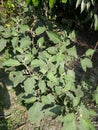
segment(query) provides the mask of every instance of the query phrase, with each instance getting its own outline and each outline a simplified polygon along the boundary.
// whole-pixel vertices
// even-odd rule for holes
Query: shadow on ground
[[[7,89],[3,82],[5,75],[4,70],[0,69],[0,130],[8,130],[7,121],[7,119],[9,115],[6,113],[4,113],[4,109],[9,109],[11,104],[10,101],[10,97]]]

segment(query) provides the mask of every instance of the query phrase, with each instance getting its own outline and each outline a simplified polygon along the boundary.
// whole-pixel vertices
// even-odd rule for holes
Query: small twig
[[[16,130],[20,130],[25,127],[26,123],[21,124],[18,128],[14,129]]]
[[[1,115],[0,118],[4,118],[7,119],[11,117],[13,115],[11,114],[7,115]]]
[[[31,77],[31,74],[32,76],[31,72],[28,67],[24,62],[23,64],[27,70]]]
[[[95,52],[96,51],[98,44],[98,40],[94,48]],[[92,54],[91,58],[91,60],[93,56]]]
[[[98,44],[98,40],[94,48],[95,52],[96,51]]]

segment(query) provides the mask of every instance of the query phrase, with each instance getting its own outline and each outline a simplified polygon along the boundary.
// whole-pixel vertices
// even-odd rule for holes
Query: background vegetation
[[[1,1],[1,5],[2,9],[1,13],[0,38],[0,51],[1,55],[0,59],[1,61],[0,63],[9,75],[9,77],[13,84],[13,87],[19,88],[19,95],[20,99],[27,108],[28,114],[28,119],[40,129],[40,125],[41,121],[47,117],[52,117],[52,118],[61,122],[61,130],[80,130],[84,129],[89,130],[95,130],[95,128],[91,121],[91,117],[98,115],[94,110],[94,106],[98,105],[98,85],[93,82],[91,77],[89,76],[91,68],[93,69],[92,57],[96,51],[96,46],[95,49],[90,48],[85,50],[80,56],[76,47],[72,42],[76,38],[77,32],[85,29],[98,31],[98,15],[97,4],[96,0],[79,0],[75,1],[71,0],[58,0],[60,1],[52,0],[47,1],[39,0],[26,0],[26,4],[24,0],[19,1],[15,1],[8,0],[6,1]]]

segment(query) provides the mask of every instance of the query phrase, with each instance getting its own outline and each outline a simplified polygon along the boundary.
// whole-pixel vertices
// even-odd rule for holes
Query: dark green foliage
[[[94,53],[94,49],[89,49],[81,56],[77,55],[77,50],[75,46],[70,46],[72,40],[75,36],[75,31],[69,31],[65,30],[65,32],[61,35],[55,32],[50,30],[50,26],[44,22],[40,23],[40,19],[37,24],[37,18],[36,22],[31,19],[36,16],[31,16],[30,8],[24,4],[24,9],[22,13],[16,18],[12,18],[14,25],[10,27],[6,27],[0,26],[0,53],[8,49],[9,55],[7,60],[3,64],[4,68],[8,71],[10,80],[12,81],[15,88],[22,88],[23,91],[21,91],[20,96],[21,99],[28,108],[28,119],[34,124],[40,127],[40,123],[43,118],[49,116],[58,119],[62,122],[62,130],[84,130],[82,129],[89,130],[95,130],[95,129],[90,120],[90,117],[96,115],[96,113],[88,108],[86,99],[90,99],[92,104],[94,99],[96,105],[98,102],[98,96],[97,89],[98,91],[97,85],[95,90],[93,92],[93,86],[84,79],[80,78],[82,75],[79,78],[76,73],[79,66],[82,72],[86,73],[89,69],[93,67],[91,57]],[[55,0],[54,3],[51,3],[53,7],[57,4]],[[36,23],[31,24],[31,20]],[[69,2],[63,0],[61,2]],[[28,3],[29,5],[29,0]]]
[[[79,26],[83,28],[83,27],[89,29],[93,27],[96,32],[98,29],[98,10],[97,5],[98,7],[97,0],[47,0],[49,1],[45,0],[26,0],[26,1],[28,5],[32,5],[32,4],[43,12],[43,11],[45,12],[44,15],[48,16],[49,19],[56,19],[58,23],[59,22],[64,25],[67,25],[69,22],[70,20],[71,26],[71,27],[75,27]]]
[[[87,130],[91,129],[92,130],[96,130],[90,121],[90,114],[89,110],[85,104],[84,97],[86,96],[85,91],[89,90],[82,85],[82,81],[79,83],[75,74],[75,66],[74,62],[80,59],[81,63],[81,68],[86,72],[88,68],[92,68],[92,63],[89,57],[95,52],[91,49],[86,51],[86,52],[83,56],[79,57],[76,50],[75,46],[67,48],[70,43],[70,38],[74,36],[75,31],[64,37],[62,37],[55,33],[51,31],[45,26],[41,26],[37,27],[35,31],[34,36],[29,36],[28,33],[31,29],[28,25],[18,24],[17,28],[13,33],[13,28],[6,28],[6,32],[5,31],[3,31],[1,40],[5,40],[7,44],[2,45],[1,51],[10,43],[9,47],[11,48],[10,56],[8,60],[3,63],[4,67],[9,67],[10,72],[9,77],[12,82],[14,87],[22,87],[24,91],[21,94],[21,98],[25,105],[30,105],[28,112],[28,118],[31,122],[36,124],[38,127],[40,124],[40,122],[44,117],[51,116],[55,118],[59,116],[60,119],[63,123],[62,130],[69,129],[73,129],[75,130],[84,128]],[[97,94],[94,94],[93,96],[97,103]],[[36,42],[34,42],[36,38],[41,35]],[[45,38],[43,32],[47,37],[46,41]],[[90,92],[88,96],[92,96]],[[1,31],[4,29],[3,26]],[[8,32],[7,35],[4,34]],[[75,114],[78,112],[78,115]],[[73,67],[71,66],[73,63]],[[84,81],[86,85],[86,81]]]

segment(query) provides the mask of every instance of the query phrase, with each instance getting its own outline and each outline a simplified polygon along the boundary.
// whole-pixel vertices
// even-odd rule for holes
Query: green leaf
[[[49,7],[52,9],[54,6],[56,2],[56,0],[49,0]]]
[[[58,82],[58,78],[57,80],[56,76],[53,76],[55,75],[51,72],[48,72],[47,77],[50,81],[54,82]]]
[[[32,76],[31,78],[28,78],[24,83],[24,88],[26,95],[33,93],[34,91],[36,81],[35,80]]]
[[[83,0],[77,0],[76,4],[76,8],[78,8],[82,1]]]
[[[94,28],[96,32],[98,29],[98,15],[96,14],[94,14]]]
[[[93,95],[93,99],[95,100],[96,104],[98,104],[98,86],[97,89]]]
[[[41,27],[40,25],[35,31],[37,35],[39,35],[45,32],[46,31],[46,27],[44,26]]]
[[[91,2],[95,7],[95,0],[91,0]]]
[[[10,28],[6,28],[8,29],[5,29],[4,33],[3,31],[2,34],[4,38],[8,38],[11,37],[11,32]]]
[[[67,0],[62,0],[62,3],[67,3]]]
[[[32,55],[38,54],[37,53],[37,49],[34,47],[33,46],[31,53],[32,51]]]
[[[54,95],[52,95],[51,93],[47,95],[48,100],[52,103],[56,102],[55,101],[55,99]]]
[[[45,42],[45,41],[44,37],[42,37],[38,39],[37,43],[39,47],[42,47],[44,42]]]
[[[50,31],[46,31],[47,34],[49,38],[52,42],[56,44],[57,43],[61,43],[62,41],[59,35],[54,32]]]
[[[31,53],[27,53],[29,54],[24,55],[24,59],[23,60],[25,61],[22,61],[26,63],[24,64],[29,64],[31,62],[32,58],[33,58]]]
[[[31,0],[25,0],[28,5],[31,3]]]
[[[5,29],[3,26],[0,26],[0,32],[3,32]]]
[[[94,54],[95,50],[91,49],[88,49],[85,54],[87,55],[85,56],[92,56]]]
[[[23,82],[25,80],[25,76],[21,73],[23,72],[18,71],[14,72],[16,71],[12,71],[12,73],[11,71],[9,77],[12,82],[13,80],[13,84],[15,88],[18,84],[19,84]]]
[[[86,2],[85,4],[84,0],[82,0],[81,5],[81,13],[85,10],[86,6]]]
[[[21,33],[26,33],[24,32],[29,31],[29,26],[27,25],[21,25],[19,31]]]
[[[21,65],[19,61],[18,60],[10,59],[6,61],[5,61],[3,65],[6,66],[13,67]]]
[[[60,52],[64,53],[67,49],[67,46],[71,44],[69,43],[71,43],[69,39],[65,39],[67,40],[63,41],[62,46],[60,48]]]
[[[30,109],[28,111],[28,120],[32,122],[32,124],[37,124],[35,125],[40,126],[40,122],[43,117],[44,117],[44,112],[43,114],[42,109],[44,105],[44,104],[39,102],[35,102],[31,108],[30,106]]]
[[[55,47],[50,47],[47,49],[48,53],[52,54],[56,54],[57,52],[57,48]]]
[[[85,59],[81,59],[80,61],[83,71],[84,69],[85,73],[87,68],[92,68],[93,64],[92,66],[92,61],[88,58],[83,58]]]
[[[40,60],[36,59],[31,62],[31,66],[34,68],[37,67],[41,67],[46,66],[47,67],[46,63],[42,60],[38,59]]]
[[[74,29],[69,35],[69,38],[73,41],[76,37],[76,33]]]
[[[11,40],[13,48],[15,49],[18,45],[19,39],[18,37],[13,37],[13,39]]]
[[[39,59],[44,60],[49,59],[51,56],[46,50],[44,51],[39,53]]]
[[[97,114],[93,109],[89,109],[89,115],[92,116],[97,116]]]
[[[47,104],[51,104],[51,102],[47,96],[41,96],[41,99],[42,103]]]
[[[66,94],[70,99],[71,101],[75,98],[73,94],[70,92],[74,92],[73,91],[69,92],[71,91],[67,91]],[[65,97],[65,104],[67,104],[68,100],[67,102]]]
[[[57,116],[61,114],[61,106],[59,105],[55,105],[51,108],[50,109],[50,113],[51,111],[54,115],[55,113],[55,116]]]
[[[26,105],[27,104],[34,103],[36,101],[36,97],[31,97],[26,99],[25,100]]]
[[[38,0],[32,0],[32,2],[36,8],[39,4],[41,2]]]
[[[63,92],[66,92],[70,90],[72,86],[72,83],[68,82],[70,83],[67,83],[63,89]]]
[[[59,105],[55,105],[51,107],[50,107],[45,110],[44,111],[46,116],[49,117],[55,118],[61,114],[61,106]]]
[[[58,64],[64,61],[65,57],[65,55],[60,53],[57,53],[56,57],[54,54],[54,61],[52,62],[57,61],[57,65]]]
[[[40,91],[41,89],[41,93],[45,93],[46,91],[46,84],[44,80],[40,80],[39,82],[39,86],[38,84]]]
[[[14,49],[14,53],[16,51],[22,54],[24,53],[23,49],[21,47],[17,47]]]
[[[74,113],[71,113],[67,114],[64,118],[63,116],[62,123],[63,121],[63,126],[61,130],[77,130],[75,119],[75,117]]]
[[[67,84],[68,83],[74,83],[75,79],[75,72],[73,70],[69,70],[68,68],[67,73],[64,77]]]
[[[11,33],[12,37],[17,37],[18,35],[18,30],[17,32],[16,28],[13,27],[11,30]]]
[[[18,42],[20,42],[20,47],[26,50],[26,49],[30,47],[31,43],[31,40],[29,36],[25,36],[24,38],[20,38],[22,39]]]
[[[75,94],[77,98],[80,98],[84,96],[84,94],[80,87],[78,86],[79,87],[75,90]]]
[[[3,39],[0,39],[0,52],[3,51],[7,44],[7,40]]]
[[[79,126],[79,130],[95,130],[94,126],[89,119],[81,118],[79,124],[80,122]]]
[[[86,4],[87,11],[89,11],[91,4],[91,2],[89,0]]]
[[[70,48],[67,50],[69,56],[74,56],[72,57],[77,58],[78,57],[76,47],[74,46]]]
[[[60,86],[56,86],[55,89],[55,93],[58,95],[62,94],[62,88]]]
[[[62,75],[65,71],[64,61],[63,63],[62,61],[59,67],[59,74]]]
[[[84,119],[89,119],[89,111],[86,107],[85,105],[81,104],[80,109],[80,117],[82,117]]]
[[[74,97],[73,102],[73,107],[75,107],[79,104],[80,100],[80,98],[76,97]]]

